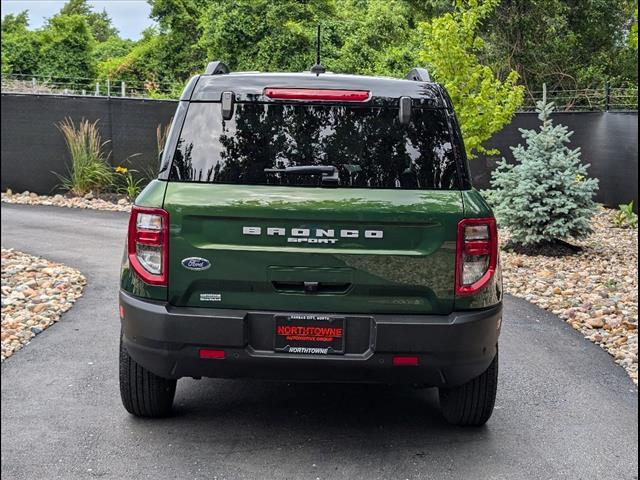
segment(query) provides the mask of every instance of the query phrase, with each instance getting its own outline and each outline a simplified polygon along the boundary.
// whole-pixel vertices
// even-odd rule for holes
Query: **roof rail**
[[[415,67],[407,74],[406,79],[414,81],[431,82],[431,78],[427,69],[423,68]]]
[[[212,61],[214,62],[209,62],[205,70],[204,75],[208,75],[227,74],[230,72],[229,67],[224,63],[220,61]]]

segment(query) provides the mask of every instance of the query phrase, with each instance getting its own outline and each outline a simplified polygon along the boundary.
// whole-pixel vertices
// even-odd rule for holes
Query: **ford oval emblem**
[[[207,259],[199,257],[190,257],[182,260],[181,262],[184,268],[195,271],[202,271],[207,269],[212,265]]]

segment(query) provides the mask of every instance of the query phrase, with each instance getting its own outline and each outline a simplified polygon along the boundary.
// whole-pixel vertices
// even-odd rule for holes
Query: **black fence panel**
[[[98,124],[103,141],[108,141],[104,150],[111,153],[109,160],[113,166],[121,165],[140,170],[157,166],[157,152],[156,129],[169,123],[177,105],[176,101],[166,101],[97,97],[40,95],[2,94],[1,111],[1,190],[8,188],[20,192],[27,190],[42,194],[54,192],[60,181],[54,173],[66,174],[70,159],[63,136],[56,125],[67,117],[77,123],[84,118],[92,121],[99,120]]]
[[[633,200],[637,209],[638,202],[638,112],[556,112],[552,117],[555,124],[563,124],[575,133],[571,137],[570,148],[581,147],[583,162],[590,164],[588,174],[599,179],[599,190],[595,200],[608,206],[616,207],[620,204]],[[536,113],[517,113],[511,124],[495,135],[486,145],[491,148],[496,148],[501,152],[501,156],[490,158],[482,156],[469,162],[475,187],[483,189],[490,186],[491,171],[495,168],[497,161],[503,157],[510,162],[514,161],[510,147],[525,143],[521,136],[519,129],[539,129],[540,123]]]
[[[98,119],[103,139],[109,141],[105,149],[111,152],[110,161],[113,166],[122,165],[142,171],[157,168],[157,153],[156,131],[159,125],[168,125],[176,107],[177,102],[120,98],[16,94],[2,94],[1,147],[1,188],[50,194],[60,182],[52,172],[65,173],[70,160],[62,135],[55,125],[67,116],[78,122],[84,117],[92,121]],[[589,174],[601,180],[597,200],[611,207],[632,200],[638,204],[638,112],[558,112],[553,117],[555,122],[564,124],[574,131],[571,147],[581,146],[584,161],[591,164]],[[536,113],[518,113],[511,124],[495,135],[488,146],[498,148],[507,161],[514,161],[509,147],[523,142],[518,128],[538,129],[539,123]],[[489,188],[490,176],[498,158],[479,157],[470,162],[474,182],[477,188]]]

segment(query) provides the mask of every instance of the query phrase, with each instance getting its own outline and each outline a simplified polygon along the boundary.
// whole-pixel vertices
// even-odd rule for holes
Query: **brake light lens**
[[[265,88],[264,95],[272,99],[289,100],[324,101],[349,102],[363,102],[369,100],[371,92],[362,90],[345,90],[323,89],[309,89],[287,88]]]
[[[169,217],[168,212],[162,209],[133,206],[129,222],[128,239],[128,255],[130,266],[141,278],[144,282],[153,285],[167,285],[168,251],[168,233]]]
[[[488,283],[496,272],[498,257],[498,239],[496,222],[494,218],[479,218],[475,219],[464,219],[459,222],[457,234],[456,271],[456,295],[468,295],[476,293]]]

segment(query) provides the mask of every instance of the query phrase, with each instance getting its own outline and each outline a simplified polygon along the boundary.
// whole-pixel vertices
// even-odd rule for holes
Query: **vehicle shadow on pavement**
[[[165,453],[168,464],[187,462],[198,473],[230,479],[243,478],[424,478],[416,473],[441,467],[447,469],[454,456],[471,456],[475,448],[498,452],[496,431],[486,427],[467,429],[448,425],[440,415],[436,390],[399,386],[339,384],[293,384],[243,380],[183,379],[178,384],[174,416],[159,421],[131,417],[123,424],[126,437],[144,443],[148,451]]]
[[[415,388],[411,386],[397,386],[362,384],[288,383],[240,380],[186,379],[179,382],[175,405],[175,415],[165,421],[173,428],[186,428],[193,435],[209,438],[209,432],[213,429],[231,432],[239,429],[258,443],[266,443],[267,447],[296,445],[301,446],[310,440],[316,446],[318,441],[326,440],[336,447],[362,441],[382,447],[410,445],[417,439],[422,445],[441,442],[441,433],[449,437],[457,437],[455,441],[473,440],[487,435],[487,428],[471,429],[453,427],[446,423],[440,414],[436,389]]]

